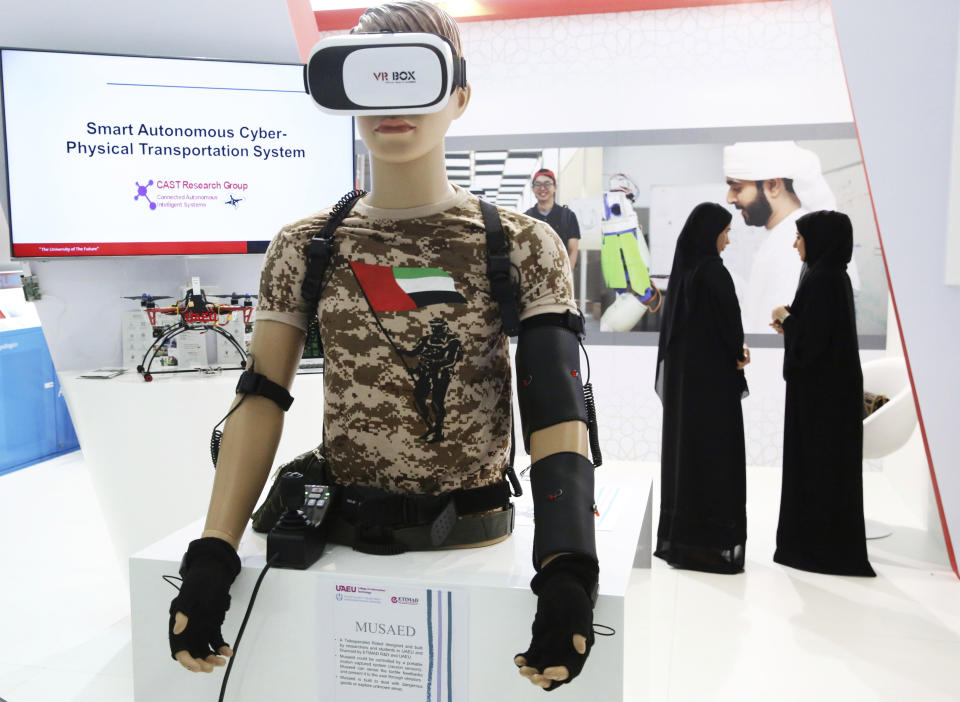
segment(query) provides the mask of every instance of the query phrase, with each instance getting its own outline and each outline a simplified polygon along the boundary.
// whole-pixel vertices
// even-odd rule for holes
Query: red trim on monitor
[[[607,0],[599,7],[577,0],[482,0],[473,4],[478,8],[473,12],[461,14],[453,13],[453,17],[459,22],[505,20],[589,14],[670,9],[769,2],[780,2],[784,0]],[[315,11],[317,27],[319,31],[347,30],[355,26],[360,15],[365,11],[366,7]]]
[[[248,243],[244,241],[226,241],[224,242],[157,242],[71,243],[13,244],[12,253],[14,257],[31,257],[42,258],[88,256],[170,255],[248,253]]]
[[[859,148],[864,165],[865,177],[876,227],[890,295],[912,392],[919,425],[943,532],[948,556],[954,573],[960,578],[960,575],[944,510],[919,400],[917,393],[908,352],[893,288],[892,280],[878,220],[865,156],[856,119],[855,112],[840,45],[838,32],[831,2],[831,13],[850,103]]]

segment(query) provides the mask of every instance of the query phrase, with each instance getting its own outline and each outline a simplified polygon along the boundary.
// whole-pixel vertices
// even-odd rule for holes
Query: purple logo
[[[142,196],[149,202],[149,206],[150,210],[156,210],[157,204],[151,201],[147,194],[147,188],[154,184],[154,182],[151,178],[146,186],[141,186],[138,181],[136,183],[138,191],[134,199],[137,200]]]

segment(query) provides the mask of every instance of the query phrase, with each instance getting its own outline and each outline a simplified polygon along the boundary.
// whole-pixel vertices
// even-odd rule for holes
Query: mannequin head
[[[374,161],[396,164],[415,162],[440,147],[451,122],[462,114],[469,103],[470,85],[465,89],[457,88],[445,107],[439,112],[426,114],[381,116],[371,115],[357,117],[358,130]],[[451,16],[435,5],[424,0],[397,0],[367,9],[352,32],[379,32],[385,30],[396,32],[422,32],[434,34],[449,40],[459,55],[463,53],[458,26]]]

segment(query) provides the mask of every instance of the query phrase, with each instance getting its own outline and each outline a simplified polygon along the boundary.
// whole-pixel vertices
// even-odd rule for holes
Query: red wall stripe
[[[452,14],[458,22],[505,20],[574,15],[669,9],[768,2],[779,2],[784,0],[607,0],[598,6],[578,0],[480,0],[474,4],[479,8],[475,13]],[[354,27],[366,7],[348,9],[320,10],[315,12],[318,31],[346,30]]]
[[[911,386],[918,421],[940,519],[944,536],[946,548],[952,569],[956,575],[960,576],[940,493],[920,404],[915,385],[910,361],[899,313],[878,219],[864,151],[857,122],[849,84],[847,77],[835,21],[834,28],[848,92],[851,111],[854,117],[854,124],[864,169],[873,215],[877,229],[879,242],[890,295],[902,347],[903,354]],[[831,2],[831,16],[833,11]]]
[[[287,5],[301,62],[306,63],[309,58],[310,51],[319,39],[319,33],[317,26],[316,17],[309,0],[287,0]]]

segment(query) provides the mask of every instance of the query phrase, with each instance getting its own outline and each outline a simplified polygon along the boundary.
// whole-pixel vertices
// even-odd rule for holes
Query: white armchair
[[[917,419],[911,385],[904,359],[900,357],[886,357],[868,362],[862,365],[865,392],[884,395],[889,399],[884,405],[863,420],[863,455],[865,459],[882,458],[903,447],[911,436],[917,424]],[[886,525],[866,519],[866,539],[882,538],[893,533]]]
[[[907,442],[917,424],[917,420],[911,386],[904,359],[898,357],[887,357],[866,362],[862,367],[865,391],[876,394],[883,394],[889,398],[888,402],[863,420],[863,458],[881,458],[899,449]]]

